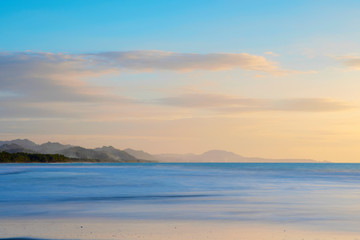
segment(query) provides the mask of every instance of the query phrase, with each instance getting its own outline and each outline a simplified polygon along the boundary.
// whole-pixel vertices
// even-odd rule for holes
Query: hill
[[[39,145],[34,146],[36,147],[31,148],[37,152],[45,154],[50,153],[56,153],[72,147],[74,146],[70,145],[65,145],[55,142],[49,142]]]
[[[219,150],[211,150],[199,155],[193,154],[162,154],[154,155],[159,161],[164,162],[258,162],[260,163],[269,162],[276,163],[274,162],[283,163],[287,162],[292,163],[304,163],[319,162],[314,160],[308,159],[271,159],[263,158],[245,157],[231,152]]]
[[[0,151],[11,153],[23,152],[26,153],[36,153],[35,151],[31,150],[17,144],[13,143],[8,143],[6,144],[0,145]]]
[[[139,159],[124,151],[122,151],[113,147],[105,147],[93,149],[89,149],[77,146],[69,145],[65,145],[55,142],[49,142],[39,145],[27,139],[15,139],[17,140],[5,141],[0,141],[0,151],[11,153],[19,153],[54,154],[60,154],[72,160],[70,161],[81,161],[116,162],[150,162],[147,160]]]
[[[146,160],[148,159],[138,158],[136,157],[127,153],[126,151],[122,151],[111,146],[108,147],[104,146],[102,148],[98,148],[94,149],[96,151],[100,153],[106,154],[109,158],[114,159],[118,161],[133,162],[139,162],[139,159]]]
[[[309,163],[320,162],[309,159],[275,159],[252,157],[245,157],[228,151],[218,150],[212,150],[199,154],[159,154],[153,155],[143,151],[129,148],[122,150],[117,149],[111,146],[91,149],[70,145],[66,145],[55,142],[49,142],[39,145],[27,139],[15,139],[17,140],[5,141],[0,141],[0,151],[4,151],[12,153],[20,152],[50,154],[60,154],[72,159],[93,160],[112,162],[157,162],[258,162],[262,163],[266,162],[291,163]]]
[[[148,153],[141,150],[134,150],[130,148],[125,149],[124,151],[133,156],[139,159],[147,160],[152,161],[157,161],[158,159],[154,156]]]
[[[0,146],[4,145],[15,144],[19,146],[23,146],[22,147],[27,149],[32,150],[32,148],[37,146],[37,144],[27,139],[14,139],[16,140],[6,141],[0,141]]]

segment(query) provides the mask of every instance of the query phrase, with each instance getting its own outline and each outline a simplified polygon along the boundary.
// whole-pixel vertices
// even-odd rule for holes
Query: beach
[[[295,240],[310,240],[333,239],[353,240],[359,239],[360,234],[355,232],[324,231],[296,228],[292,226],[282,225],[270,225],[250,224],[236,222],[216,221],[155,221],[133,220],[127,221],[123,220],[93,219],[16,219],[0,220],[0,233],[2,238],[23,237],[46,239],[94,239],[98,240],[115,239],[138,240],[138,239],[155,240],[239,240],[276,240],[280,239]]]

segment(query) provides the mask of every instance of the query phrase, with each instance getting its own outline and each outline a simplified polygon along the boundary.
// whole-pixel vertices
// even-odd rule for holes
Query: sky
[[[360,162],[360,30],[360,1],[354,0],[335,1],[331,0],[306,1],[254,0],[250,1],[212,0],[173,1],[127,0],[68,0],[38,1],[0,0],[0,140],[27,138],[39,143],[53,141],[87,147],[112,146],[122,149],[128,148],[139,149],[152,153],[201,153],[211,149],[220,149],[251,157],[280,158],[306,158],[339,162]]]

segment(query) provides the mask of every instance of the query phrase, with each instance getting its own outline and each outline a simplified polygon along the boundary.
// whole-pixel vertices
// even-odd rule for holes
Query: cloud
[[[91,60],[96,61],[101,64],[115,67],[142,71],[155,70],[185,71],[204,70],[216,71],[233,69],[237,68],[247,70],[266,72],[275,74],[280,71],[276,64],[268,61],[265,57],[261,56],[253,55],[246,53],[212,53],[208,54],[186,53],[182,53],[159,51],[152,50],[154,51],[139,51],[117,52],[108,52],[89,54],[85,54],[84,56],[90,57]]]
[[[277,57],[275,56],[279,56],[280,55],[273,52],[269,51],[266,52],[264,52],[264,54],[273,56]]]
[[[89,101],[100,96],[81,78],[95,76],[101,74],[105,71],[84,61],[81,57],[62,54],[44,53],[21,52],[19,53],[0,53],[0,84],[3,95],[13,95],[28,101],[63,101],[67,102],[76,101]],[[100,88],[95,91],[101,91]]]
[[[179,71],[191,71],[198,70],[215,71],[233,69],[237,68],[241,69],[273,74],[282,74],[287,71],[278,68],[275,63],[269,62],[262,56],[258,56],[245,53],[212,53],[208,54],[182,53],[159,51],[147,51],[107,52],[79,54],[50,53],[42,52],[0,52],[0,83],[1,87],[0,98],[9,100],[18,99],[25,101],[41,102],[45,101],[50,102],[83,102],[117,100],[120,102],[131,102],[131,100],[109,94],[109,91],[103,87],[92,85],[85,81],[88,78],[101,77],[108,74],[117,74],[122,71],[126,70],[141,71],[158,70]]]
[[[272,99],[250,98],[242,98],[228,95],[214,94],[186,94],[175,97],[163,98],[152,101],[153,104],[167,105],[180,107],[206,109],[218,112],[229,113],[243,112],[274,111],[290,111],[313,112],[327,112],[348,110],[354,108],[354,106],[345,102],[330,99],[314,98]]]
[[[344,65],[354,70],[360,70],[360,57],[352,56],[345,56],[343,57],[337,58],[342,60]]]
[[[267,106],[270,110],[281,111],[296,111],[317,112],[341,111],[345,110],[354,109],[355,106],[346,102],[341,101],[332,99],[316,98],[295,98],[293,99],[285,99],[273,100],[269,101]]]
[[[91,84],[86,81],[87,78],[93,78],[102,77],[106,75],[117,73],[119,71],[109,66],[102,66],[90,60],[78,55],[70,55],[58,53],[19,52],[12,53],[0,53],[0,82],[1,88],[0,97],[21,99],[29,101],[48,102],[73,102],[110,101],[114,100],[123,101],[129,101],[121,97],[108,94],[110,90],[104,87]]]
[[[255,106],[260,103],[255,99],[243,98],[238,98],[231,96],[227,95],[213,94],[207,94],[197,93],[195,94],[186,94],[174,97],[163,98],[155,100],[151,103],[157,104],[161,104],[175,106],[179,107],[200,108],[212,108],[221,107],[228,106],[226,107],[235,106]]]
[[[97,82],[110,74],[121,74],[123,70],[141,71],[157,70],[180,71],[192,71],[199,70],[214,71],[238,68],[245,70],[257,71],[263,73],[278,74],[286,71],[280,69],[273,63],[267,61],[264,57],[242,53],[215,53],[209,54],[179,53],[159,51],[139,51],[74,54],[35,52],[0,52],[0,113],[2,117],[47,117],[52,118],[89,117],[105,115],[109,118],[130,117],[126,114],[140,118],[145,114],[149,117],[153,117],[159,106],[179,106],[191,108],[195,107],[202,108],[218,108],[218,111],[226,111],[226,108],[239,108],[252,109],[258,111],[263,108],[269,109],[268,102],[258,99],[250,99],[216,95],[187,95],[176,97],[159,99],[145,102],[134,98],[125,97],[117,94],[111,87],[98,86],[89,82],[87,78],[95,78]],[[164,113],[165,108],[161,107],[160,113]],[[188,112],[181,112],[185,116]],[[174,115],[179,115],[174,111]]]
[[[96,64],[77,55],[70,55],[55,53],[18,52],[12,53],[4,52],[0,54],[0,115],[3,117],[64,117],[85,115],[82,113],[97,109],[93,106],[115,103],[118,105],[132,103],[132,99],[110,94],[107,88],[90,84],[83,79],[91,77],[97,77],[114,72],[111,68],[99,66]]]

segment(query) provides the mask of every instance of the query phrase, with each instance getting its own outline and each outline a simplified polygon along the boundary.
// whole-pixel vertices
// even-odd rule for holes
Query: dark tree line
[[[62,155],[58,154],[42,154],[24,153],[22,152],[16,153],[0,152],[0,163],[49,163],[68,162],[72,162],[73,160]]]

